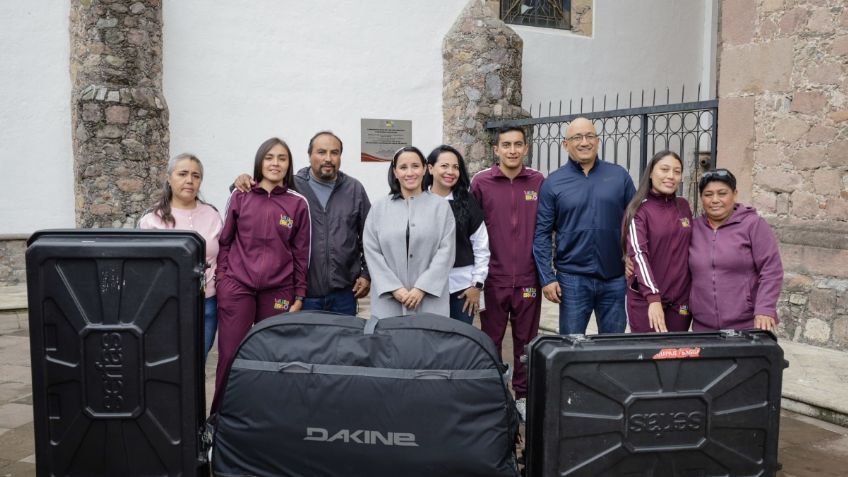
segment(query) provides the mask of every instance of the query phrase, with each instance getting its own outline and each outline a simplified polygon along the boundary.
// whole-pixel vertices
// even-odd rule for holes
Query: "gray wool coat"
[[[429,192],[424,193],[409,199],[386,197],[374,202],[365,223],[363,246],[371,277],[371,315],[380,318],[429,312],[449,317],[449,301],[448,278],[455,256],[455,222],[449,202]],[[418,288],[426,293],[417,310],[408,310],[392,297],[392,292],[399,288]],[[409,233],[409,248],[407,251],[407,229]]]

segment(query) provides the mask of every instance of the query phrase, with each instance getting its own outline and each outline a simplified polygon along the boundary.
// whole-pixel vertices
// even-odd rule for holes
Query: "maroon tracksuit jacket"
[[[305,297],[311,242],[310,215],[307,201],[303,196],[285,187],[277,186],[269,193],[256,184],[248,194],[236,191],[231,195],[219,241],[220,247],[216,276],[218,303],[218,342],[219,358],[216,376],[216,388],[212,408],[217,410],[226,381],[226,377],[238,346],[253,324],[263,319],[289,310],[296,297]]]
[[[525,397],[527,384],[526,367],[520,360],[525,347],[538,332],[541,307],[541,295],[535,263],[532,252],[539,191],[544,178],[541,173],[525,167],[513,180],[504,175],[497,164],[476,174],[471,182],[471,191],[482,207],[489,236],[490,258],[488,276],[485,283],[484,296],[486,309],[481,312],[481,328],[495,341],[499,354],[509,318],[512,317],[513,348],[514,360],[513,388],[518,398]]]
[[[628,321],[633,332],[651,332],[648,316],[648,304],[656,302],[662,302],[669,331],[687,331],[691,322],[688,305],[691,282],[689,270],[689,248],[693,222],[691,211],[685,198],[649,192],[631,221],[623,226],[627,247],[627,252],[633,264],[634,276],[628,281],[627,298]]]

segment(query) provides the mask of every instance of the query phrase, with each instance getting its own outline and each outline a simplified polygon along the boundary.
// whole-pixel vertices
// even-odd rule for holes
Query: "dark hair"
[[[629,224],[636,214],[638,210],[650,191],[652,186],[651,179],[651,174],[657,163],[664,158],[668,156],[674,157],[680,164],[683,168],[683,162],[677,153],[669,150],[664,150],[656,153],[651,159],[647,165],[646,170],[641,179],[637,190],[630,202],[625,210],[624,219],[622,223],[622,233],[621,244],[625,255],[627,250],[626,243],[628,235]]]
[[[443,144],[433,149],[428,156],[426,160],[426,164],[435,166],[440,155],[445,152],[452,153],[457,157],[459,169],[459,177],[452,189],[453,199],[457,207],[456,212],[456,218],[457,222],[464,220],[469,216],[469,196],[470,180],[464,159],[460,152],[456,149],[448,145]],[[424,191],[432,186],[434,179],[428,170],[425,174],[423,185]]]
[[[426,169],[426,160],[422,152],[417,148],[413,146],[406,146],[397,150],[392,159],[388,172],[388,181],[390,189],[390,195],[394,198],[398,198],[402,196],[400,184],[399,180],[394,175],[394,170],[400,155],[405,152],[413,152],[420,158],[422,166]]]
[[[323,135],[328,135],[334,138],[339,142],[340,146],[340,153],[344,152],[343,151],[343,143],[341,139],[336,135],[332,132],[328,130],[324,130],[318,132],[313,135],[309,142],[307,153],[311,155],[313,149],[313,145],[316,138]]]
[[[192,154],[188,153],[182,153],[169,160],[166,171],[166,177],[159,198],[153,207],[152,212],[157,215],[168,225],[173,228],[175,225],[175,220],[171,212],[171,203],[173,193],[170,186],[169,179],[179,161],[186,159],[196,162],[200,166],[201,180],[203,176],[203,166],[199,158]],[[198,195],[197,200],[201,201]]]
[[[524,141],[526,142],[527,138],[526,132],[523,128],[516,126],[504,126],[497,129],[495,134],[493,138],[493,145],[497,145],[499,142],[500,136],[509,132],[516,131],[521,133]]]
[[[293,160],[290,148],[285,141],[276,137],[272,137],[261,144],[256,153],[254,167],[253,178],[257,183],[261,182],[263,178],[262,171],[262,167],[265,155],[276,145],[281,145],[286,151],[289,157],[289,164],[284,179],[284,185],[290,189],[296,190],[293,178]]]
[[[701,178],[698,185],[699,195],[703,194],[703,191],[710,182],[721,182],[729,186],[732,191],[736,192],[737,182],[735,177],[729,170],[722,168],[712,169],[704,173]]]

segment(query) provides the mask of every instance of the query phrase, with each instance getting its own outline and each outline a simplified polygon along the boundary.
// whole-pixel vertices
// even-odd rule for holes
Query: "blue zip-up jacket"
[[[554,264],[558,272],[584,275],[607,280],[624,274],[620,241],[621,235],[621,225],[625,209],[635,193],[635,188],[629,173],[621,166],[598,159],[586,176],[578,163],[569,158],[567,163],[549,175],[543,184],[540,193],[533,248],[534,257],[542,285],[546,285],[555,281],[556,277],[551,265],[552,232],[556,231],[556,254]]]

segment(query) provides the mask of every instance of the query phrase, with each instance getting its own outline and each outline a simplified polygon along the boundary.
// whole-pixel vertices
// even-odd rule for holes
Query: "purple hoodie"
[[[732,329],[753,329],[755,315],[766,315],[777,319],[776,306],[780,294],[783,276],[783,269],[776,240],[768,224],[757,213],[755,209],[737,203],[730,218],[715,231],[709,224],[705,215],[694,220],[689,257],[689,265],[692,277],[692,286],[690,296],[690,309],[693,314],[693,331]]]

